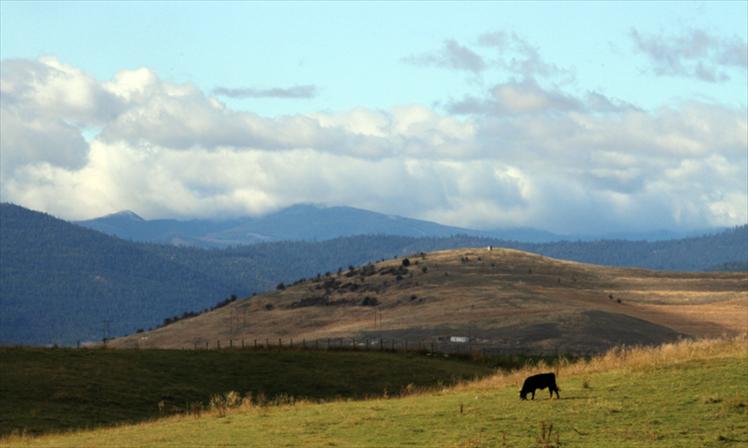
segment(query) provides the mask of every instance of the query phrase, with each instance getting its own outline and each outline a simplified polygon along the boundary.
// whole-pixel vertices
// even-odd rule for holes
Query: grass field
[[[201,417],[177,416],[137,425],[32,438],[14,437],[3,440],[9,446],[70,447],[253,446],[294,447],[298,446],[379,447],[419,446],[428,447],[513,447],[558,446],[589,447],[735,447],[748,444],[748,350],[745,338],[735,339],[677,343],[646,349],[617,350],[585,362],[561,365],[558,370],[561,400],[551,400],[541,391],[534,401],[520,402],[517,391],[522,380],[527,374],[545,369],[541,367],[491,377],[454,387],[397,398],[334,402],[319,404],[304,402],[280,406],[240,406],[223,416],[214,411]],[[543,440],[541,427],[552,427],[549,437]]]
[[[280,396],[320,400],[380,396],[386,391],[395,396],[410,384],[414,387],[430,387],[493,374],[495,370],[486,364],[416,355],[369,352],[259,351],[224,350],[219,351],[135,350],[94,350],[6,348],[0,350],[0,436],[15,432],[39,433],[139,421],[183,411],[194,403],[206,405],[213,394],[237,391],[244,395],[250,392],[256,400],[261,393],[269,403]]]

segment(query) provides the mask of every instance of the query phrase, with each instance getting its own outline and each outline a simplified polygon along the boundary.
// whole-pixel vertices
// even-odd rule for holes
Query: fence
[[[318,350],[327,351],[334,350],[357,351],[401,352],[444,354],[482,355],[528,355],[528,347],[509,347],[483,341],[455,342],[432,340],[413,340],[389,338],[327,338],[308,340],[273,338],[256,339],[238,338],[230,339],[209,341],[203,339],[194,341],[190,344],[183,345],[181,349],[204,350],[224,350],[228,349],[239,350],[273,351],[286,350]],[[540,353],[535,350],[532,354],[539,355],[558,355],[557,351]]]

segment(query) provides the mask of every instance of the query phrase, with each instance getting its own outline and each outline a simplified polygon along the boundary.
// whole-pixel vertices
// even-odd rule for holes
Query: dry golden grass
[[[602,372],[623,371],[632,371],[655,368],[665,366],[671,367],[678,364],[698,360],[739,357],[748,358],[748,335],[744,334],[727,338],[714,338],[694,340],[683,340],[652,347],[635,346],[631,347],[616,347],[600,355],[594,356],[589,359],[571,362],[562,359],[558,365],[549,365],[542,362],[532,366],[506,373],[501,373],[481,380],[464,383],[454,387],[455,390],[496,388],[510,385],[519,386],[527,376],[544,371],[554,371],[559,378],[576,377]]]
[[[627,316],[694,337],[710,337],[748,332],[748,277],[743,273],[678,273],[604,267],[558,260],[511,249],[465,249],[436,252],[412,257],[408,272],[398,281],[393,274],[380,275],[382,271],[400,266],[403,258],[376,263],[374,275],[333,275],[291,286],[286,289],[238,301],[224,308],[153,331],[122,338],[111,343],[112,347],[154,347],[171,348],[214,347],[219,339],[224,345],[231,339],[248,344],[294,340],[297,344],[303,340],[361,337],[397,337],[428,338],[472,331],[474,336],[510,338],[496,335],[546,323],[556,323],[562,331],[575,329],[589,311],[599,311],[615,317]],[[300,300],[327,295],[331,301],[360,301],[365,297],[376,298],[378,306],[327,305],[294,307]],[[568,346],[570,337],[550,337],[530,348]],[[336,287],[326,292],[321,286],[326,280],[358,285],[358,291]],[[644,342],[625,338],[593,348],[599,350],[614,344]],[[634,325],[630,320],[618,324],[622,329]]]

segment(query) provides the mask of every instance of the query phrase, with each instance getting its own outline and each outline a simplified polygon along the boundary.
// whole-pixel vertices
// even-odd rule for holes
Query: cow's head
[[[519,394],[521,400],[526,400],[526,398],[527,392],[526,392],[523,390],[521,390]]]

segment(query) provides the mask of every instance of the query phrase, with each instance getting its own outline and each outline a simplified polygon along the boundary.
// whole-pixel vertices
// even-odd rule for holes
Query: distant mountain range
[[[649,242],[612,241],[537,243],[505,241],[477,236],[422,237],[383,235],[359,235],[314,242],[306,241],[262,243],[218,250],[126,241],[11,204],[0,204],[0,344],[73,344],[78,340],[91,340],[128,333],[160,324],[165,318],[208,308],[232,294],[242,297],[272,289],[280,282],[291,282],[304,277],[401,255],[462,247],[501,246],[515,248],[559,258],[608,265],[691,271],[712,269],[716,266],[740,269],[748,258],[748,226],[742,226],[715,235],[669,241]],[[139,219],[131,215],[118,215],[118,220]]]
[[[83,226],[125,239],[134,241],[163,243],[184,246],[209,247],[223,247],[279,241],[318,241],[357,235],[392,235],[414,237],[446,237],[461,235],[537,243],[559,241],[585,241],[609,239],[644,240],[648,241],[674,239],[704,233],[716,233],[725,229],[715,229],[699,232],[679,233],[665,230],[642,233],[625,233],[604,235],[563,235],[531,228],[516,228],[492,230],[478,230],[444,225],[432,222],[379,213],[350,207],[328,207],[306,204],[300,204],[257,218],[248,217],[220,220],[179,220],[169,219],[145,220],[130,210],[76,223]]]

